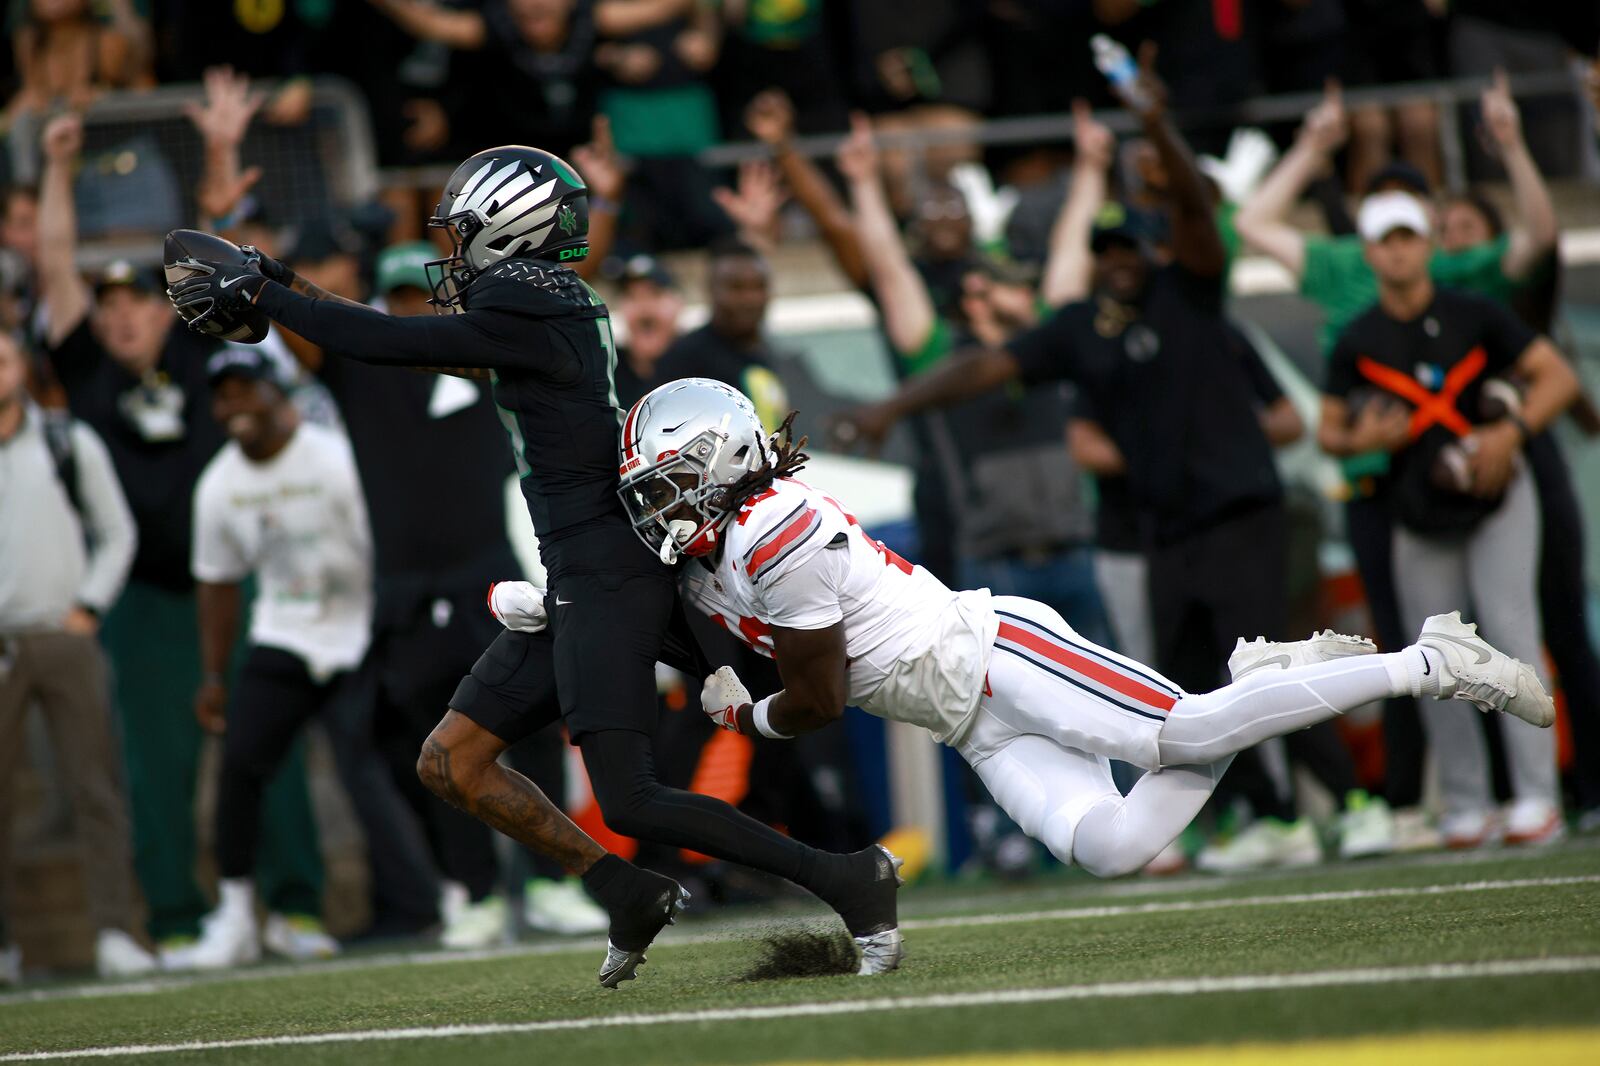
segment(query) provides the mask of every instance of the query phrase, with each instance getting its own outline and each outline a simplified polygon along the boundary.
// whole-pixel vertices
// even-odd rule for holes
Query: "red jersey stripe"
[[[770,540],[754,552],[746,565],[747,575],[753,578],[761,566],[778,555],[783,549],[806,533],[817,513],[814,508],[807,506],[804,511],[786,526],[775,538]]]
[[[1169,711],[1177,699],[1171,695],[1153,688],[1106,665],[1097,662],[1020,627],[1002,621],[999,626],[998,637],[1024,647],[1119,693],[1164,712]]]

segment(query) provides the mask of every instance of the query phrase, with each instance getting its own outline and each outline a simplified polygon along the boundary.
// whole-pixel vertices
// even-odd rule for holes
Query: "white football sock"
[[[219,880],[219,910],[229,913],[253,916],[254,910],[254,888],[250,878],[224,878]]]
[[[1423,663],[1411,654],[1418,650],[1412,647],[1401,653],[1350,657],[1286,670],[1262,670],[1212,692],[1185,696],[1172,707],[1157,739],[1162,766],[1206,765],[1271,738],[1304,729],[1366,703],[1416,691],[1413,673],[1420,679]]]

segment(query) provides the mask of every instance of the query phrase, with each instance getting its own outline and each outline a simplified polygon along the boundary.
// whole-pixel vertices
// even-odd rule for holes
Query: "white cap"
[[[1395,229],[1407,229],[1426,237],[1432,232],[1427,209],[1417,197],[1408,192],[1395,190],[1377,193],[1367,197],[1362,203],[1358,213],[1357,228],[1363,240],[1374,242],[1380,241]]]

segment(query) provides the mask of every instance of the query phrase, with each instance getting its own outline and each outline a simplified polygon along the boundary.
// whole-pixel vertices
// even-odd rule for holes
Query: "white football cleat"
[[[1540,728],[1552,726],[1555,718],[1554,703],[1532,666],[1498,651],[1477,635],[1476,624],[1463,623],[1458,612],[1428,617],[1417,640],[1419,646],[1437,654],[1426,656],[1427,668],[1439,670],[1440,699],[1461,699],[1485,711],[1504,711]]]
[[[1445,847],[1451,850],[1471,850],[1497,846],[1501,843],[1503,830],[1500,820],[1495,812],[1490,810],[1456,812],[1443,815],[1439,821],[1439,831],[1443,839]]]
[[[327,933],[320,920],[308,915],[288,915],[273,913],[268,916],[262,932],[262,943],[265,949],[277,955],[297,961],[333,958],[342,952],[339,943]]]
[[[524,888],[524,921],[531,929],[563,935],[597,934],[607,930],[609,919],[605,911],[586,894],[579,879],[571,878],[560,880],[536,878],[526,881]]]
[[[96,942],[96,970],[100,977],[114,977],[137,976],[151,973],[160,968],[159,960],[128,933],[119,929],[108,928],[98,931]]]
[[[884,973],[898,969],[905,956],[903,937],[897,927],[882,932],[853,938],[862,955],[857,975],[866,976]]]
[[[201,937],[193,944],[161,953],[163,968],[170,970],[219,970],[237,967],[257,962],[261,952],[259,933],[253,912],[236,907],[222,906],[201,918]]]
[[[1375,654],[1377,645],[1365,637],[1341,634],[1329,629],[1317,633],[1304,641],[1274,642],[1261,637],[1249,642],[1240,637],[1228,661],[1231,678],[1236,682],[1253,673],[1266,668],[1284,669],[1315,664],[1353,656]]]
[[[1557,842],[1566,836],[1566,825],[1560,807],[1545,800],[1534,798],[1518,799],[1507,805],[1504,812],[1504,842],[1508,845],[1540,846]]]
[[[1384,799],[1356,791],[1347,798],[1346,810],[1338,817],[1339,857],[1346,860],[1390,854],[1397,849],[1397,833],[1394,815]]]

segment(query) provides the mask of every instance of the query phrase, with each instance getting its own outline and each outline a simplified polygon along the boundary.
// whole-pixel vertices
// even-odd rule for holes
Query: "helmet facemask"
[[[450,256],[426,262],[424,267],[432,293],[430,303],[441,313],[459,306],[467,288],[478,273],[468,265],[462,249],[483,226],[482,220],[470,211],[447,217],[430,217],[427,226],[449,230],[454,248]]]
[[[722,426],[706,429],[674,454],[624,475],[618,490],[637,534],[668,565],[682,556],[705,556],[716,548],[722,528],[734,512],[726,506],[726,486],[713,481],[710,473],[722,451],[730,447],[748,448],[756,445],[731,441],[724,418]]]

